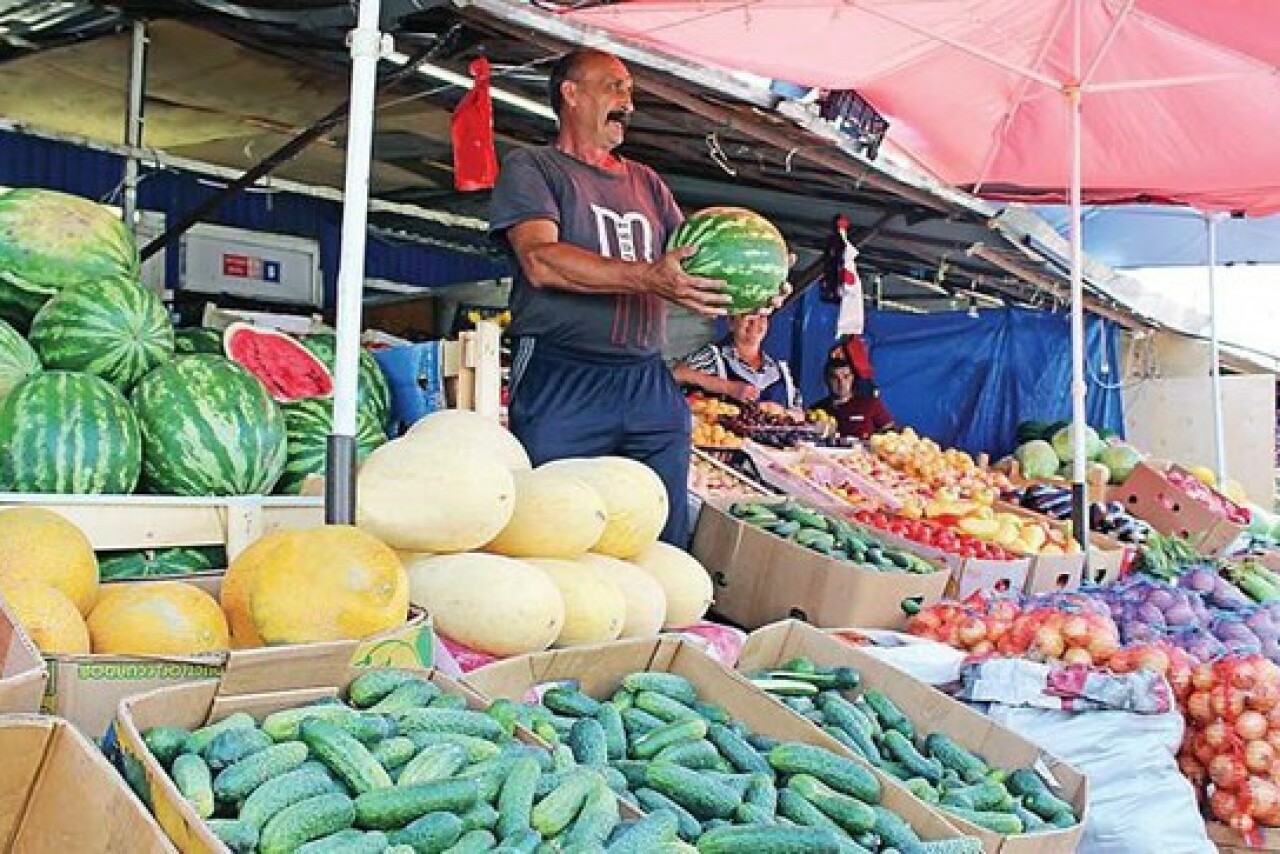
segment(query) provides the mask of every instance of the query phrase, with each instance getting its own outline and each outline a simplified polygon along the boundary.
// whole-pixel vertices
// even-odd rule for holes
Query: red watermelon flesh
[[[274,400],[283,403],[305,399],[331,397],[333,392],[333,380],[329,371],[321,361],[299,342],[286,334],[236,321],[226,329],[223,336],[223,345],[227,357],[246,369],[262,382]]]

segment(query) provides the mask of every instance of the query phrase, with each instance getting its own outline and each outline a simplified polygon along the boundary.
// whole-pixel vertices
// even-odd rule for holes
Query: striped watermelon
[[[41,373],[42,365],[35,351],[25,339],[7,322],[0,320],[0,401],[19,383],[30,376]]]
[[[220,330],[204,327],[193,327],[175,330],[174,336],[175,342],[175,354],[223,354],[223,335]]]
[[[390,390],[386,378],[376,360],[368,351],[361,349],[357,385],[357,399],[359,408],[366,411],[379,425],[385,425],[390,417]],[[304,336],[300,339],[303,345],[315,355],[333,375],[335,369],[335,358],[336,338],[333,334],[322,333]]]
[[[126,399],[115,387],[93,375],[49,370],[19,383],[0,404],[0,491],[55,493],[132,493],[138,481],[142,455],[138,422]]]
[[[180,547],[131,551],[103,552],[98,554],[100,580],[113,580],[165,576],[186,575],[220,569],[227,565],[225,548],[218,546],[206,547]]]
[[[0,195],[0,316],[25,332],[35,314],[56,292],[72,284],[113,278],[138,279],[139,257],[133,236],[121,221],[105,208],[85,199],[57,192],[39,189],[16,189]]]
[[[179,357],[146,375],[135,387],[131,396],[141,429],[143,449],[143,486],[153,493],[183,495],[233,495],[270,493],[283,468],[286,454],[286,434],[283,414],[259,381],[242,368],[221,356],[200,354]]]
[[[123,279],[104,279],[67,286],[47,302],[36,315],[28,338],[46,367],[90,373],[101,377],[126,392],[149,371],[172,358],[174,349],[173,327],[165,307],[154,291],[132,281]]]
[[[284,472],[276,485],[276,493],[297,494],[308,475],[317,474],[323,475],[325,471],[327,439],[332,430],[332,400],[313,398],[282,404],[288,432],[288,456]],[[361,461],[375,449],[387,441],[386,433],[367,409],[357,409],[357,458]]]
[[[724,281],[732,299],[730,313],[750,313],[766,305],[779,291],[786,278],[789,266],[788,250],[784,238],[773,224],[755,212],[738,207],[712,207],[693,213],[674,233],[668,243],[668,251],[690,245],[698,247],[698,252],[681,263],[688,274]]]

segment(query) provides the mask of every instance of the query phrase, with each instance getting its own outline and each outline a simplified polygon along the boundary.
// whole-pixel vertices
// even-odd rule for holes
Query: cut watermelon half
[[[283,403],[306,399],[332,397],[334,385],[332,375],[323,363],[297,340],[286,334],[240,322],[229,325],[223,335],[223,347],[228,358],[245,368],[263,383],[273,400]]]

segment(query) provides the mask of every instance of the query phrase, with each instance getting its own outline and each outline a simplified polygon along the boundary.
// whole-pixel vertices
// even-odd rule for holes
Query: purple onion
[[[1146,602],[1154,605],[1162,611],[1166,610],[1177,602],[1172,588],[1160,586],[1162,587],[1153,587],[1145,596]]]
[[[1204,567],[1200,567],[1185,574],[1179,579],[1179,586],[1205,593],[1212,592],[1220,579],[1216,572]]]
[[[1135,617],[1142,622],[1153,627],[1163,627],[1167,625],[1164,612],[1155,604],[1148,600],[1140,605],[1136,610]]]
[[[1197,621],[1194,610],[1189,603],[1183,602],[1175,605],[1165,610],[1164,615],[1167,624],[1172,627],[1182,627],[1195,625]]]

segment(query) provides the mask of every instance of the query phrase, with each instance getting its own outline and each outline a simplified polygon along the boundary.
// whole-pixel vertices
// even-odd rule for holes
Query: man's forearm
[[[538,246],[528,251],[523,260],[526,272],[534,286],[584,293],[637,293],[650,291],[649,264],[612,259],[570,244],[557,242]]]
[[[700,371],[685,364],[678,364],[672,370],[673,376],[678,383],[697,387],[707,392],[717,394],[728,394],[728,381],[712,374]]]

